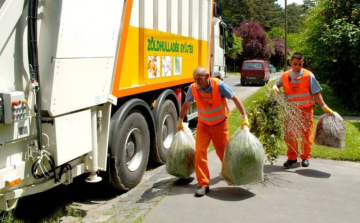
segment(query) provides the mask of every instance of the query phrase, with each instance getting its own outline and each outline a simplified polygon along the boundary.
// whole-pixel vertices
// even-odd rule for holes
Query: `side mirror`
[[[228,35],[231,36],[232,36],[233,32],[233,28],[230,26],[229,25],[228,31]]]
[[[220,17],[222,14],[222,12],[219,6],[214,2],[213,13],[215,17]]]
[[[233,46],[234,38],[232,33],[230,33],[232,34],[228,33],[227,42],[226,40],[227,44],[228,50],[232,50]]]

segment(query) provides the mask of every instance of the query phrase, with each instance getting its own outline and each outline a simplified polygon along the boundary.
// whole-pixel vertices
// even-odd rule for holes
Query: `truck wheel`
[[[162,164],[166,164],[166,158],[167,152],[170,147],[176,133],[177,114],[176,109],[174,103],[170,100],[166,100],[161,106],[159,116],[155,119],[159,121],[156,124],[157,133],[156,134],[156,147],[154,148],[153,155],[152,159],[156,162]]]
[[[147,122],[141,112],[136,110],[134,110],[129,112],[129,113],[122,124],[119,134],[114,135],[112,140],[116,140],[115,144],[117,153],[116,157],[112,157],[111,162],[111,183],[115,188],[123,190],[128,190],[133,188],[141,181],[148,163],[150,143],[150,137]]]
[[[241,81],[241,86],[245,86],[245,82],[243,81]]]

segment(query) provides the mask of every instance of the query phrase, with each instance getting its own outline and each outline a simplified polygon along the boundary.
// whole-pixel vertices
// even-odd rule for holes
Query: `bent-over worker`
[[[182,122],[192,102],[196,102],[198,114],[198,119],[196,139],[195,166],[196,177],[198,182],[198,187],[195,192],[195,196],[202,196],[209,192],[209,173],[207,155],[207,151],[211,140],[217,155],[222,162],[226,145],[229,139],[229,135],[228,131],[229,125],[227,119],[230,111],[227,105],[227,98],[232,100],[242,116],[242,120],[241,129],[245,126],[249,126],[244,106],[240,100],[226,83],[216,78],[211,78],[209,72],[203,67],[197,67],[192,74],[195,81],[188,89],[184,104],[183,104],[181,109],[177,128],[178,130],[183,129]]]

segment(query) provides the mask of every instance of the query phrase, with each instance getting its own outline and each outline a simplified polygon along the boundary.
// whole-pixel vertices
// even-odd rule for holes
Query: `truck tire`
[[[157,119],[156,127],[157,131],[156,138],[156,146],[153,150],[153,155],[152,159],[156,162],[162,164],[166,164],[166,158],[167,152],[170,147],[176,133],[177,116],[177,112],[174,103],[170,100],[166,100],[161,106]]]
[[[111,162],[111,183],[115,188],[123,190],[129,190],[135,187],[141,181],[147,166],[149,156],[150,140],[150,136],[147,121],[140,111],[132,110],[129,113],[122,123],[120,131],[112,138],[115,142],[117,153],[116,157],[112,157]]]
[[[245,86],[245,82],[243,81],[241,81],[241,86]]]

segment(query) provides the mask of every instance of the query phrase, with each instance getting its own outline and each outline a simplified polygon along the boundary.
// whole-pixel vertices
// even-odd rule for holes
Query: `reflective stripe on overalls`
[[[196,83],[191,84],[192,93],[198,109],[198,121],[208,125],[214,125],[219,123],[223,121],[231,111],[228,108],[226,98],[221,96],[219,89],[219,79],[215,78],[211,78],[212,92],[208,93],[201,92],[197,87]]]
[[[314,98],[310,91],[310,83],[309,85],[310,77],[310,71],[303,69],[303,74],[301,77],[294,79],[291,80],[290,73],[289,71],[285,72],[282,76],[282,78],[284,89],[286,95],[288,100],[297,104],[299,108],[301,108],[310,107],[314,105]]]

